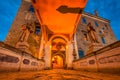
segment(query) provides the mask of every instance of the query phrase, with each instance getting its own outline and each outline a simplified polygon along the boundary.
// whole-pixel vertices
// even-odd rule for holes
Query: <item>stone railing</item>
[[[94,71],[104,72],[119,73],[120,71],[120,41],[118,41],[114,43],[107,46],[92,53],[85,56],[84,57],[73,62],[73,68],[79,70]]]
[[[27,53],[17,49],[8,45],[3,43],[4,42],[0,42],[0,71],[21,71],[36,70],[40,70],[44,69],[44,61],[41,60],[36,58],[31,55]]]

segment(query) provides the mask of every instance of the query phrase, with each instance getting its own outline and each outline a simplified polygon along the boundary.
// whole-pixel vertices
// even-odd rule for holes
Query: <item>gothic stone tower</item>
[[[97,50],[94,48],[98,48],[98,49],[108,45],[116,41],[116,38],[112,30],[110,25],[110,21],[104,18],[100,17],[96,11],[95,10],[95,15],[84,12],[82,15],[81,21],[80,19],[78,25],[76,32],[76,39],[78,48],[79,56],[80,57],[84,57],[82,56],[87,55],[89,50],[94,51],[94,49]],[[92,28],[93,30],[93,31],[95,35],[93,35],[97,38],[94,38],[91,42],[90,32],[91,34]],[[92,27],[91,31],[89,30],[88,29],[89,25],[90,26]],[[97,43],[93,41],[95,41],[95,40],[94,39],[98,40],[97,41]],[[94,44],[91,44],[92,43]]]
[[[30,0],[22,0],[22,2],[17,14],[13,22],[9,32],[6,38],[5,43],[6,43],[12,46],[20,49],[27,52],[36,57],[38,57],[40,44],[40,38],[41,34],[40,29],[40,24],[39,24],[34,12],[34,10],[31,4],[32,3],[28,1]]]

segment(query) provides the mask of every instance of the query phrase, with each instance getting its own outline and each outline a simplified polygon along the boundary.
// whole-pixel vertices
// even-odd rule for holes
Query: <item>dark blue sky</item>
[[[86,5],[85,11],[90,13],[94,14],[94,10],[98,10],[100,16],[107,19],[111,20],[111,26],[118,40],[120,40],[120,0],[88,0],[87,7]],[[20,6],[21,2],[21,0],[1,0],[0,5],[0,40],[3,41],[4,41],[5,38],[8,32],[13,21]]]

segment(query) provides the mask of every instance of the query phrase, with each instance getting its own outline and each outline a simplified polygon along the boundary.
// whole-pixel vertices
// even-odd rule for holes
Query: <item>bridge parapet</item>
[[[120,41],[118,41],[114,43],[107,46],[92,53],[85,56],[84,57],[73,62],[73,68],[76,69],[90,71],[95,71],[104,72],[115,73],[119,73],[120,71]]]
[[[0,71],[22,71],[37,70],[43,70],[44,68],[44,61],[41,60],[36,58],[29,54],[20,50],[15,48],[3,43],[4,42],[0,42],[0,65],[1,63],[0,67]]]

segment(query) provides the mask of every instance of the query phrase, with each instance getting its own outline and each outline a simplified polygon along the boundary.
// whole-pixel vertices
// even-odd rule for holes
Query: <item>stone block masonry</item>
[[[44,61],[40,60],[25,52],[21,51],[20,50],[15,48],[3,43],[4,42],[0,42],[0,71],[23,71],[38,70],[43,70],[44,68]]]

